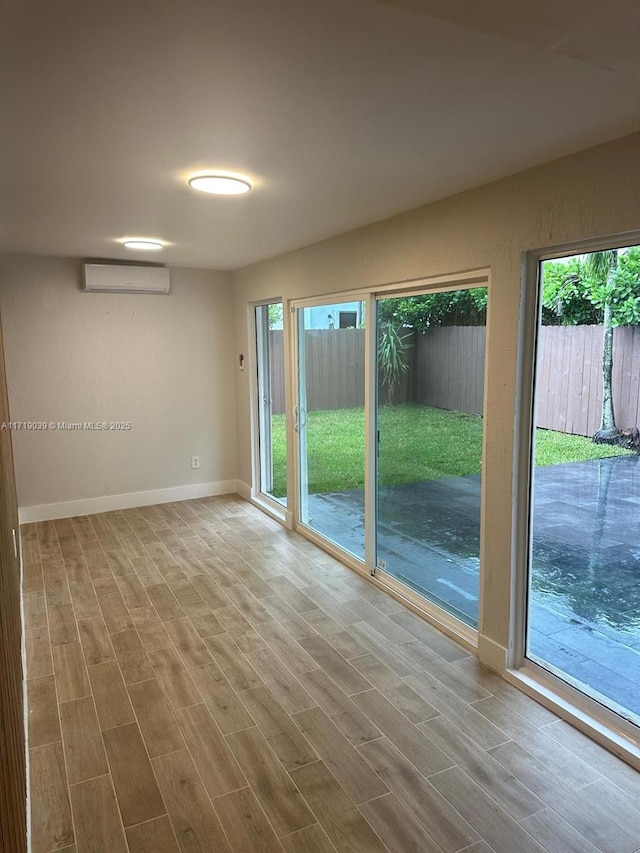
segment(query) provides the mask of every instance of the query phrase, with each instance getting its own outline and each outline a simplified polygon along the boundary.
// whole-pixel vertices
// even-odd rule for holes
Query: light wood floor
[[[637,773],[481,666],[464,650],[302,538],[288,532],[239,498],[223,497],[23,526],[33,852],[169,853],[203,851],[219,853],[383,853],[535,853],[632,853],[640,849],[640,781]]]

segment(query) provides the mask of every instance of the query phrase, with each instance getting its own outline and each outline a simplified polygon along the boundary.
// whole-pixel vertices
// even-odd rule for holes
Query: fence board
[[[551,414],[552,422],[557,426],[554,428],[561,428],[562,426],[559,415],[560,399],[566,391],[563,387],[562,361],[564,356],[564,348],[567,335],[563,334],[556,341],[556,351],[551,358],[549,387],[547,392],[551,398]]]
[[[540,339],[537,344],[537,361],[534,372],[536,389],[547,387],[549,375],[549,368],[548,347],[543,347]],[[536,394],[536,408],[538,413],[538,417],[545,421],[548,417],[548,394]]]
[[[581,400],[581,387],[576,386],[571,393],[567,395],[567,415],[566,428],[568,432],[572,432],[574,428],[580,421],[579,416]],[[571,356],[570,360],[573,365],[582,372],[584,363],[584,327],[575,327],[572,336]]]
[[[576,430],[580,429],[581,424],[588,424],[589,420],[589,390],[592,365],[591,358],[591,338],[587,336],[587,326],[580,326],[582,337],[583,355],[581,381],[580,385],[576,385],[577,408],[572,429]]]
[[[284,381],[284,355],[283,330],[269,330],[269,352],[270,382],[272,402],[272,414],[282,414],[285,410]]]
[[[620,363],[621,374],[620,389],[620,399],[631,402],[630,392],[631,388],[631,372],[633,327],[625,327],[619,329],[617,334],[614,338],[614,367],[617,359]],[[629,410],[626,414],[630,414]]]
[[[569,327],[563,341],[562,356],[562,360],[560,363],[560,387],[559,392],[556,396],[556,409],[558,422],[563,433],[567,431],[567,398],[569,391],[569,362],[571,358],[571,339],[573,336],[573,328]]]
[[[613,388],[616,389],[618,398],[619,398],[622,391],[623,379],[623,369],[624,353],[622,348],[618,345],[620,341],[619,333],[614,335],[613,344],[613,365],[612,370]],[[615,414],[616,397],[614,396],[613,401]]]
[[[637,425],[640,420],[640,327],[634,326],[632,330],[631,349],[632,347],[631,371],[630,396],[631,401],[636,400],[635,414],[630,408],[629,414],[630,418],[630,425]]]
[[[603,338],[602,329],[599,329],[599,334],[591,334],[591,369],[588,376],[589,386],[588,394],[589,402],[589,418],[584,426],[585,434],[592,434],[596,431],[600,424],[602,400],[602,376],[601,372],[602,364],[602,354]]]

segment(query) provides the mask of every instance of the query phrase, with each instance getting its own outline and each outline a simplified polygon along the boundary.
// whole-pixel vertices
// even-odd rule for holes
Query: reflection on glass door
[[[351,302],[318,305],[298,309],[298,382],[299,394],[296,422],[298,435],[300,506],[300,520],[321,535],[357,557],[364,560],[364,496],[365,450],[364,376],[365,352],[364,302]]]
[[[376,547],[377,574],[388,575],[468,625],[478,627],[481,460],[483,437],[483,398],[487,287],[379,299],[377,303],[377,433],[378,437]]]
[[[640,503],[640,461],[638,367],[640,363],[640,340],[637,307],[640,297],[640,245],[543,261],[540,268],[541,308],[537,331],[530,508],[529,581],[527,608],[526,657],[634,724],[640,724],[640,535],[638,531],[638,507]]]
[[[285,505],[287,492],[286,445],[284,391],[283,316],[282,302],[275,302],[257,306],[255,312],[257,365],[259,478],[259,491]]]

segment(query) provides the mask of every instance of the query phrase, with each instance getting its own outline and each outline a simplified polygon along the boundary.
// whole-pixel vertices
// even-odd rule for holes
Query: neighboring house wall
[[[364,291],[368,286],[489,267],[491,275],[487,329],[485,451],[483,470],[484,515],[482,540],[484,621],[480,627],[482,656],[491,648],[499,655],[508,643],[514,512],[513,470],[522,254],[525,250],[637,229],[640,224],[640,134],[635,134],[334,238],[245,268],[233,273],[237,352],[248,351],[246,302],[280,296],[285,300],[335,293],[339,282],[349,283],[345,287]],[[251,483],[251,431],[249,374],[236,374],[237,401],[238,477],[245,483]],[[287,407],[295,405],[289,396]]]
[[[305,324],[307,329],[356,328],[360,327],[364,320],[361,301],[315,306],[307,308]],[[345,321],[341,325],[341,314]],[[356,321],[351,323],[352,318]]]
[[[364,307],[362,301],[355,301],[346,303],[326,304],[319,306],[312,306],[306,309],[305,322],[305,329],[321,329],[360,328],[364,322]],[[283,320],[279,319],[271,323],[271,329],[277,331],[283,330]]]
[[[235,486],[235,458],[234,347],[229,273],[172,268],[170,296],[81,292],[81,263],[76,260],[6,255],[0,259],[0,290],[11,414],[15,421],[130,421],[132,430],[103,432],[19,431],[13,433],[18,500],[21,508],[115,495],[231,481],[231,491]],[[191,470],[192,455],[200,456],[200,469]]]

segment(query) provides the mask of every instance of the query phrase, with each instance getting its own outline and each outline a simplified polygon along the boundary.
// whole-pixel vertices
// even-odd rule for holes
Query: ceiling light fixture
[[[165,247],[162,242],[153,240],[141,239],[125,239],[121,241],[126,248],[134,250],[147,251],[156,251],[161,250]]]
[[[220,195],[240,195],[248,192],[253,188],[250,182],[246,177],[230,175],[212,173],[193,175],[188,181],[189,185],[194,189],[201,192]]]

